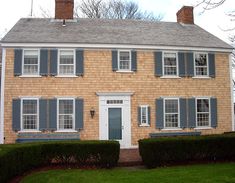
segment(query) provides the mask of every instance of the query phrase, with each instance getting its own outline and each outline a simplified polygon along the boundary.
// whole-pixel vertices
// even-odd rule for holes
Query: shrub
[[[46,166],[54,164],[74,164],[80,166],[87,166],[94,165],[100,167],[105,167],[107,168],[116,166],[119,158],[119,152],[120,146],[118,142],[114,141],[74,141],[66,142],[48,142],[20,144],[4,145],[0,145],[0,182],[6,182],[13,177],[19,175],[28,170],[42,166]]]
[[[235,135],[220,135],[193,137],[167,137],[163,138],[147,139],[139,140],[139,148],[140,154],[145,165],[149,168],[153,168],[159,166],[163,166],[175,164],[184,163],[195,161],[235,161]]]

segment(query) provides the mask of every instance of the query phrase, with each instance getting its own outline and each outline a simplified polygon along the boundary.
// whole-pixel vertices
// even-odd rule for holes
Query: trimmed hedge
[[[114,141],[74,141],[66,142],[48,142],[34,143],[20,144],[4,145],[0,145],[0,182],[6,182],[15,176],[19,175],[28,170],[42,166],[47,166],[57,164],[63,164],[68,165],[72,164],[80,166],[93,166],[109,168],[116,166],[118,161],[119,157],[120,146],[118,142]]]
[[[200,161],[198,162],[205,161],[235,161],[235,137],[234,133],[229,135],[220,135],[189,137],[176,137],[148,139],[139,140],[139,150],[144,164],[149,168],[153,168],[159,166],[163,166],[183,163],[187,163],[195,161],[195,162]]]

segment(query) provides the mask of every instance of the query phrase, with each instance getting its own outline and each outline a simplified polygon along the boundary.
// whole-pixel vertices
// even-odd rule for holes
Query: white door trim
[[[125,95],[123,96],[117,95],[119,96],[109,95],[101,95],[103,96],[99,96],[99,139],[102,140],[108,140],[108,108],[113,108],[117,107],[118,108],[122,108],[122,116],[123,116],[122,120],[122,124],[124,128],[122,130],[122,139],[124,139],[120,141],[121,148],[127,148],[131,147],[131,113],[130,115],[131,109],[130,110],[131,105],[130,100],[130,94],[129,96]],[[124,102],[121,104],[107,104],[107,100],[121,100]]]

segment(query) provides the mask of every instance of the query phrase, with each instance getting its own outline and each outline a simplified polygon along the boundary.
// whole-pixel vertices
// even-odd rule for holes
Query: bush
[[[182,163],[186,163],[196,161],[235,161],[235,135],[229,135],[215,135],[211,136],[189,137],[176,137],[148,139],[139,140],[139,150],[144,164],[149,168],[153,168],[159,166],[163,166]]]
[[[114,141],[76,141],[66,142],[52,142],[19,144],[5,145],[0,145],[0,182],[6,182],[13,177],[19,175],[28,170],[42,166],[46,166],[56,164],[64,164],[69,165],[74,164],[80,166],[91,166],[104,167],[108,168],[116,166],[119,158],[119,152],[120,146],[118,142]]]

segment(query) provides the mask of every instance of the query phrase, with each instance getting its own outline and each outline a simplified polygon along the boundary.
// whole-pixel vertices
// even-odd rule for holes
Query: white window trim
[[[207,78],[210,78],[209,73],[209,62],[208,53],[206,52],[194,52],[194,58],[193,56],[194,64],[194,77],[192,78],[202,78],[200,79],[205,78],[203,79]],[[206,65],[207,69],[207,75],[196,75],[196,65],[195,61],[196,57],[196,54],[206,54],[207,67]]]
[[[179,98],[171,97],[173,98],[170,97],[168,98],[164,98],[163,101],[163,108],[164,122],[164,128],[161,130],[180,130],[181,129],[180,126],[180,105]],[[166,127],[165,114],[165,100],[177,100],[178,102],[178,127]]]
[[[20,111],[21,115],[20,128],[21,129],[20,132],[40,132],[39,129],[39,98],[37,97],[22,97],[21,100],[21,105],[20,103],[21,107],[21,113]],[[36,100],[37,102],[37,128],[35,129],[23,129],[23,101],[26,100]]]
[[[55,77],[77,77],[76,74],[76,51],[75,49],[71,49],[66,48],[62,49],[58,49],[57,58],[57,76]],[[60,52],[62,51],[73,51],[74,65],[73,63],[74,69],[74,70],[73,74],[60,74],[59,69],[61,64],[60,63]],[[67,64],[62,64],[65,65]],[[72,65],[71,63],[70,65]]]
[[[118,68],[117,72],[132,72],[134,71],[131,71],[132,59],[131,50],[118,50]],[[129,64],[129,69],[120,69],[120,52],[129,52],[129,59],[130,57]]]
[[[57,130],[54,132],[77,132],[75,129],[75,98],[69,97],[65,97],[67,98],[59,97],[61,98],[57,98]],[[73,116],[72,114],[73,122],[73,128],[71,129],[59,129],[59,101],[62,100],[73,100]]]
[[[178,52],[176,51],[163,51],[162,54],[162,72],[163,76],[161,78],[182,78],[180,77],[179,77],[179,73],[178,62]],[[176,54],[176,75],[166,75],[164,71],[165,71],[164,59],[165,57],[164,58],[165,53],[168,54],[166,53],[171,53]]]
[[[143,127],[148,127],[151,125],[148,124],[149,118],[148,120],[149,116],[148,117],[149,110],[148,112],[149,108],[149,105],[141,105],[139,106],[141,110],[140,111],[140,125],[138,126]],[[142,108],[146,108],[146,123],[142,123]]]
[[[22,55],[22,62],[21,66],[22,64],[22,70],[21,68],[22,72],[22,76],[20,77],[40,77],[40,49],[26,48],[24,50],[23,48]],[[38,72],[35,74],[25,74],[24,71],[24,52],[26,51],[37,51],[38,53]]]
[[[196,120],[196,128],[193,129],[211,129],[211,110],[210,97],[196,97],[195,100],[195,106]],[[207,99],[209,102],[209,125],[207,126],[198,126],[197,115],[198,111],[197,113],[197,100],[204,100],[202,99]]]

